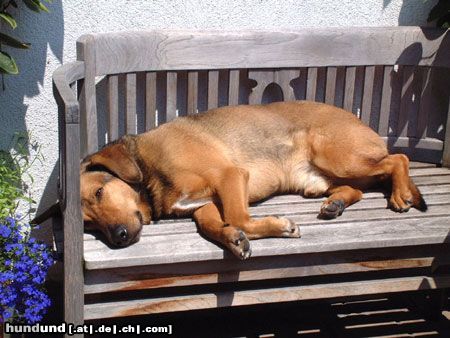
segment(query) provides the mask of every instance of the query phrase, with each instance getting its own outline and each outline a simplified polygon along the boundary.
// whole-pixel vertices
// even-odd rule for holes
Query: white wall
[[[42,164],[37,163],[32,169],[31,173],[34,177],[33,196],[39,203],[39,210],[55,200],[58,152],[57,110],[52,95],[51,74],[61,63],[75,60],[75,40],[83,33],[155,28],[226,29],[245,29],[296,28],[316,26],[324,27],[341,26],[376,26],[425,25],[427,14],[436,1],[410,0],[240,0],[233,1],[227,0],[114,0],[55,0],[48,6],[52,13],[36,14],[24,9],[18,16],[19,27],[13,34],[32,44],[32,49],[28,51],[9,51],[15,56],[21,70],[20,75],[7,77],[5,81],[7,88],[5,92],[0,92],[0,148],[4,148],[15,131],[28,131],[32,133],[32,138],[40,143],[45,160]]]

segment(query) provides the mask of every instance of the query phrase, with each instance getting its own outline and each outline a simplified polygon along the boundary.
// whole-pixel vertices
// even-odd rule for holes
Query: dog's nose
[[[118,225],[113,232],[113,239],[115,244],[119,246],[122,246],[128,243],[129,237],[129,235],[127,229],[122,225]]]

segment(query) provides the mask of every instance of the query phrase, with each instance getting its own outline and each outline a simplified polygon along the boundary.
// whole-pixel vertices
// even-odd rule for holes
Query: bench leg
[[[84,319],[84,293],[83,270],[82,254],[83,250],[83,245],[82,241],[74,241],[68,229],[71,229],[65,221],[64,228],[64,278],[63,282],[64,300],[64,322],[76,325],[83,325]],[[65,337],[71,337],[82,338],[83,334],[77,334],[73,336],[65,335]],[[82,224],[78,226],[82,230]]]

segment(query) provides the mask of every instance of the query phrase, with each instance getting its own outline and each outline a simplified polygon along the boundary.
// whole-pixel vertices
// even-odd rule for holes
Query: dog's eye
[[[95,194],[96,198],[99,200],[101,199],[103,192],[103,187],[102,187],[98,189]]]

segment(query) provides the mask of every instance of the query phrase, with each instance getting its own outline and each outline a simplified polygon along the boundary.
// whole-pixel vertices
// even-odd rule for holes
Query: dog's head
[[[150,207],[142,191],[143,175],[135,160],[123,143],[116,143],[107,146],[98,152],[85,158],[81,164],[80,182],[81,186],[81,203],[85,230],[99,230],[105,235],[110,244],[122,247],[138,242],[143,224],[148,224],[151,219]]]

